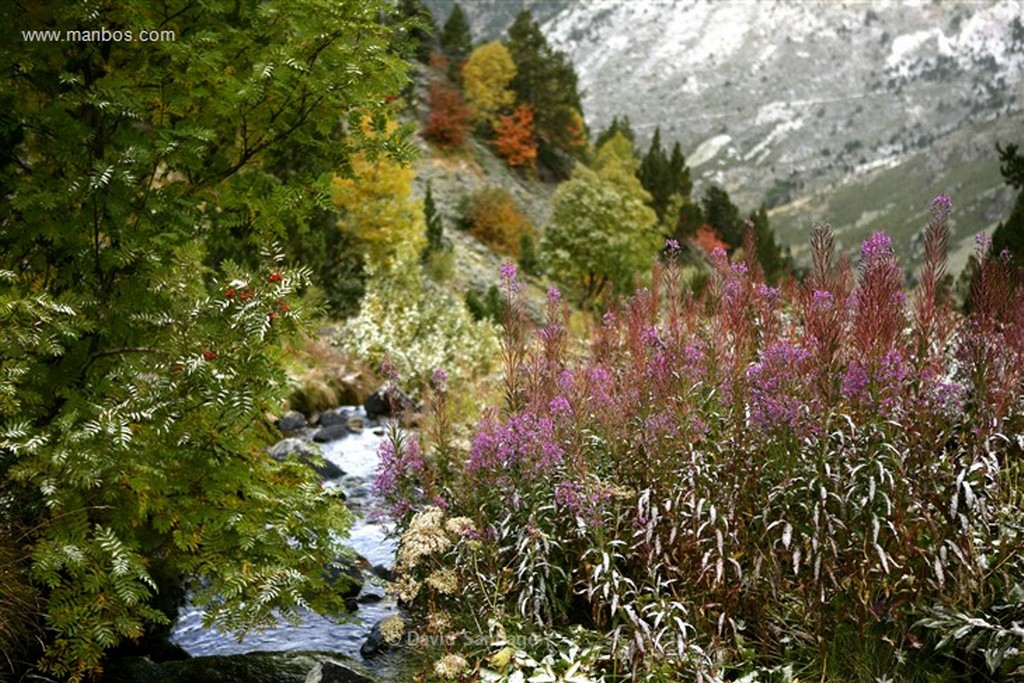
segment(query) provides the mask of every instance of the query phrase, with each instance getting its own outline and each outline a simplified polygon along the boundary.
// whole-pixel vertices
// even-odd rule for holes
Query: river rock
[[[112,660],[106,666],[100,683],[314,683],[376,683],[372,674],[361,665],[339,653],[325,652],[295,651],[291,652],[255,652],[245,654],[195,657],[191,659],[158,663],[142,657],[132,657]]]
[[[386,384],[374,392],[364,400],[364,408],[368,418],[374,420],[384,417],[393,417],[401,413],[418,411],[418,407],[413,399],[398,388],[389,388]]]
[[[351,410],[342,408],[334,408],[323,413],[320,417],[319,423],[322,428],[340,424],[346,424],[352,415]]]
[[[336,423],[328,426],[323,426],[313,435],[313,440],[319,443],[324,443],[336,440],[346,436],[350,433],[345,423]]]
[[[385,619],[381,619],[375,623],[365,641],[360,648],[360,653],[363,658],[368,659],[378,656],[386,652],[393,647],[386,641],[381,630],[381,624]]]
[[[331,660],[326,660],[314,666],[312,670],[308,673],[304,683],[352,683],[360,681],[362,679],[352,677],[354,672],[345,665]]]
[[[351,433],[361,433],[365,427],[365,420],[359,416],[350,416],[346,422],[346,425]]]
[[[294,455],[304,464],[313,468],[323,480],[333,480],[345,475],[344,471],[332,462],[323,459],[317,446],[300,438],[293,437],[282,440],[269,448],[268,455],[281,463],[290,455]]]
[[[297,411],[289,411],[282,416],[278,421],[277,425],[280,431],[285,434],[297,431],[306,427],[308,423],[305,415]]]
[[[368,565],[367,561],[362,557],[352,558],[342,556],[337,558],[335,562],[324,569],[328,580],[340,593],[347,603],[354,603],[362,589],[365,581],[360,565]]]

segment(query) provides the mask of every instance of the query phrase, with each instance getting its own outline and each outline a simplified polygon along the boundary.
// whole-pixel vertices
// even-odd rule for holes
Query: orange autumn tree
[[[472,235],[495,251],[518,259],[520,255],[521,238],[525,235],[531,239],[535,238],[536,230],[531,220],[520,210],[514,197],[504,188],[488,186],[477,191],[467,199],[463,214],[463,224]]]
[[[465,103],[457,89],[440,81],[434,81],[431,85],[428,98],[430,113],[424,136],[446,150],[454,150],[462,147],[471,126],[472,111]]]
[[[697,228],[695,235],[688,240],[706,255],[710,255],[714,250],[719,248],[728,251],[729,245],[723,241],[715,229],[711,225],[705,224]]]
[[[522,103],[510,116],[500,115],[499,120],[495,127],[496,137],[494,141],[494,147],[498,155],[502,157],[511,167],[525,167],[531,170],[535,169],[537,156],[537,142],[535,134],[533,107],[526,103]]]

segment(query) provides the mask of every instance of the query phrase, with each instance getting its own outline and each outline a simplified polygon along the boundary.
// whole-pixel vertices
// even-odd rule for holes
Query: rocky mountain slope
[[[593,130],[603,128],[614,115],[628,114],[643,146],[658,124],[666,142],[681,141],[699,189],[710,182],[725,187],[741,207],[752,208],[764,200],[773,208],[773,225],[798,256],[809,226],[818,221],[831,221],[846,246],[851,247],[873,229],[887,228],[903,254],[910,253],[923,223],[929,198],[940,191],[951,194],[957,207],[954,238],[960,242],[954,267],[964,260],[975,232],[990,229],[1009,213],[1012,197],[999,175],[994,144],[1024,137],[1024,4],[1018,1],[917,3],[893,2],[847,3],[794,1],[756,2],[694,0],[660,1],[500,2],[464,1],[477,40],[495,36],[524,6],[534,12],[552,44],[569,55],[579,73],[586,118]],[[431,5],[442,21],[451,3],[440,0]]]

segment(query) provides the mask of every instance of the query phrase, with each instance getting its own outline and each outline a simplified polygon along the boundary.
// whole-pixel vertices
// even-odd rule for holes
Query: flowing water
[[[386,597],[380,581],[366,572],[366,580],[359,597],[359,609],[345,622],[338,622],[310,612],[303,615],[302,622],[295,626],[284,623],[263,632],[249,635],[242,642],[201,626],[202,611],[189,605],[184,606],[172,634],[172,640],[193,656],[238,654],[255,651],[313,650],[339,652],[361,661],[359,650],[374,624],[379,620],[398,611],[393,599]],[[324,486],[339,486],[346,494],[349,506],[357,515],[346,543],[373,566],[393,567],[396,550],[395,540],[387,535],[388,525],[368,518],[373,503],[372,486],[378,461],[377,449],[382,439],[369,427],[361,432],[320,446],[325,458],[340,467],[347,475],[337,480],[326,482]],[[388,655],[363,662],[383,679],[395,680],[400,666],[399,658]],[[360,408],[353,414],[364,416]]]

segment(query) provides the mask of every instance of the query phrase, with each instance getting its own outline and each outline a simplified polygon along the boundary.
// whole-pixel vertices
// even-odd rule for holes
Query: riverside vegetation
[[[712,255],[713,271],[702,295],[681,286],[677,243],[670,240],[651,284],[606,313],[590,339],[569,338],[566,307],[557,288],[549,290],[546,320],[536,327],[525,318],[516,268],[503,267],[504,402],[488,410],[462,449],[449,438],[448,393],[443,370],[433,374],[433,425],[418,437],[395,431],[381,453],[379,486],[402,530],[394,592],[410,611],[405,637],[427,658],[427,670],[442,680],[522,681],[835,680],[842,681],[1007,679],[1024,674],[1019,625],[1022,614],[1021,458],[1024,438],[1024,285],[1008,259],[980,240],[969,316],[956,313],[943,279],[951,202],[942,195],[933,203],[920,284],[909,294],[888,237],[879,232],[864,242],[856,269],[834,253],[830,230],[818,227],[812,237],[814,268],[804,284],[768,285],[755,258],[730,263],[723,249]]]

